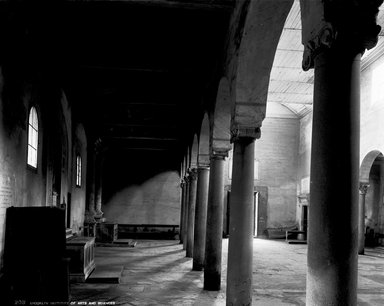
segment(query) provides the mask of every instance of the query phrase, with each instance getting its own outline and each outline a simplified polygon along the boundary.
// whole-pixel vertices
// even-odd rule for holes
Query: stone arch
[[[210,125],[209,118],[207,113],[205,113],[202,123],[199,136],[198,157],[198,166],[208,166],[209,164],[209,160],[210,138]]]
[[[383,192],[384,192],[382,187],[384,176],[383,172],[384,170],[384,157],[381,151],[377,150],[371,150],[364,158],[360,167],[360,174],[359,178],[360,182],[360,205],[364,205],[364,207],[360,207],[359,211],[360,235],[365,232],[363,242],[360,247],[364,245],[374,247],[381,243],[376,237],[377,233],[383,234],[384,230],[384,216],[383,211],[381,208],[382,204]]]
[[[361,183],[369,183],[369,177],[371,168],[376,158],[383,155],[380,151],[376,150],[372,150],[374,151],[370,151],[364,158],[361,164],[360,169],[359,179]]]
[[[193,144],[191,150],[191,154],[190,167],[193,168],[197,168],[198,162],[198,139],[196,134],[194,135]]]
[[[212,133],[212,138],[211,143],[212,151],[216,152],[221,151],[227,151],[231,149],[230,140],[230,128],[231,108],[230,87],[228,79],[224,76],[220,81],[218,88],[217,96],[216,100],[215,109],[213,115],[212,126],[213,124]]]
[[[228,71],[228,76],[233,82],[231,83],[232,117],[231,128],[234,129],[241,127],[249,128],[260,127],[265,116],[269,82],[271,69],[273,64],[275,53],[286,19],[289,13],[294,0],[278,0],[274,1],[264,0],[258,1],[239,1],[232,18],[232,22],[236,24],[236,29],[231,29],[230,37],[234,44],[229,47],[230,57],[228,66],[231,71]]]

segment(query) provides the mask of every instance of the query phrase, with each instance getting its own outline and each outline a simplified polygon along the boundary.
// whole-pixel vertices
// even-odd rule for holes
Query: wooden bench
[[[69,267],[70,280],[73,282],[85,282],[91,273],[95,268],[95,259],[94,261],[95,253],[95,237],[77,237],[72,239],[71,239],[66,242],[66,252],[68,257],[70,258]]]

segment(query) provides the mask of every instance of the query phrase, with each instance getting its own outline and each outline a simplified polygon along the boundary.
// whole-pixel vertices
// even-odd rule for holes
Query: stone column
[[[315,74],[314,80],[313,122],[311,165],[311,207],[309,211],[307,284],[306,305],[357,305],[357,252],[358,230],[359,141],[360,113],[360,63],[361,55],[355,47],[344,42],[335,43],[335,47],[320,49],[314,59]]]
[[[95,214],[95,208],[94,210],[95,204],[95,165],[96,163],[95,154],[94,150],[90,149],[89,150],[87,156],[88,157],[87,170],[87,187],[86,191],[87,195],[86,203],[85,218],[85,223],[94,223],[96,222],[94,218]]]
[[[364,254],[365,240],[365,199],[369,185],[368,183],[360,183],[359,190],[359,215],[358,236],[359,234],[358,243],[358,254]]]
[[[189,197],[190,183],[190,179],[188,175],[186,175],[184,179],[185,180],[185,184],[184,203],[185,203],[184,206],[185,206],[183,219],[184,219],[183,231],[182,233],[183,237],[183,250],[186,250],[187,246],[187,239],[188,225],[188,221],[189,201]]]
[[[181,202],[180,219],[180,225],[179,229],[180,237],[180,244],[183,244],[183,238],[184,238],[182,234],[184,226],[184,217],[185,203],[184,199],[185,189],[185,182],[182,178],[180,185],[181,189]]]
[[[232,140],[234,144],[232,179],[230,203],[230,219],[227,278],[227,294],[226,301],[227,305],[252,305],[252,272],[253,250],[253,209],[254,187],[254,142],[256,137],[249,137],[248,129],[236,131],[236,136]]]
[[[204,278],[204,290],[220,290],[221,286],[221,268],[222,246],[223,220],[224,196],[224,168],[225,158],[228,154],[226,150],[220,154],[213,152],[212,156],[211,156],[209,185],[208,206],[207,217],[206,240],[205,255]]]
[[[187,236],[186,253],[186,257],[188,257],[192,258],[193,256],[194,231],[195,208],[196,204],[196,200],[197,178],[197,170],[198,169],[194,168],[190,170],[189,177],[189,188],[188,211],[188,215]]]
[[[209,167],[199,167],[197,171],[197,185],[196,204],[195,217],[194,236],[193,259],[193,266],[192,270],[198,271],[202,271],[204,267],[205,245],[206,232],[207,210],[208,197],[209,179]]]
[[[95,218],[97,219],[101,219],[103,215],[102,209],[102,183],[103,167],[103,163],[104,161],[102,156],[100,152],[97,157],[96,170],[96,191],[95,212]]]
[[[308,228],[307,280],[306,305],[346,305],[353,306],[357,304],[358,224],[359,153],[360,127],[360,72],[361,52],[376,45],[380,27],[376,25],[376,18],[381,1],[334,1],[330,3],[323,1],[301,1],[302,23],[302,40],[305,46],[303,62],[303,70],[314,68],[314,87],[311,168],[311,183],[310,187],[311,199]]]

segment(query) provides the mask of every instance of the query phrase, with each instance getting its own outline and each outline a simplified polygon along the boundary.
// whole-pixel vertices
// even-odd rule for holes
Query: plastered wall
[[[125,154],[120,154],[113,155],[113,158],[107,158],[105,162],[105,168],[103,172],[103,208],[104,216],[108,222],[113,222],[121,224],[173,224],[178,225],[180,220],[180,203],[181,198],[180,177],[179,172],[172,169],[170,162],[160,156],[158,158],[147,158],[144,156],[130,155],[129,152]]]
[[[53,205],[52,198],[52,175],[51,158],[60,143],[60,167],[55,174],[60,176],[60,197],[56,204],[68,203],[68,196],[72,189],[72,111],[64,93],[59,87],[50,80],[49,76],[33,70],[27,70],[8,69],[0,66],[0,258],[2,257],[4,242],[6,209],[11,206],[21,207],[26,206],[40,206]],[[39,120],[38,157],[36,169],[27,165],[28,131],[28,115],[32,105],[36,108]],[[72,192],[73,208],[73,223],[78,229],[82,221],[85,203],[82,192]],[[80,138],[76,136],[77,141],[82,150],[86,150],[85,136]],[[55,134],[58,129],[62,131]]]

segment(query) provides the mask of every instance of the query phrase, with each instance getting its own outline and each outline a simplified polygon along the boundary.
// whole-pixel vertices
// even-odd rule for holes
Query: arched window
[[[81,156],[79,155],[77,155],[76,160],[76,185],[77,187],[81,187],[82,173],[82,163]]]
[[[28,158],[27,162],[31,167],[36,168],[37,168],[38,146],[38,119],[37,112],[35,108],[36,107],[31,107],[29,115],[29,119],[28,138]]]

